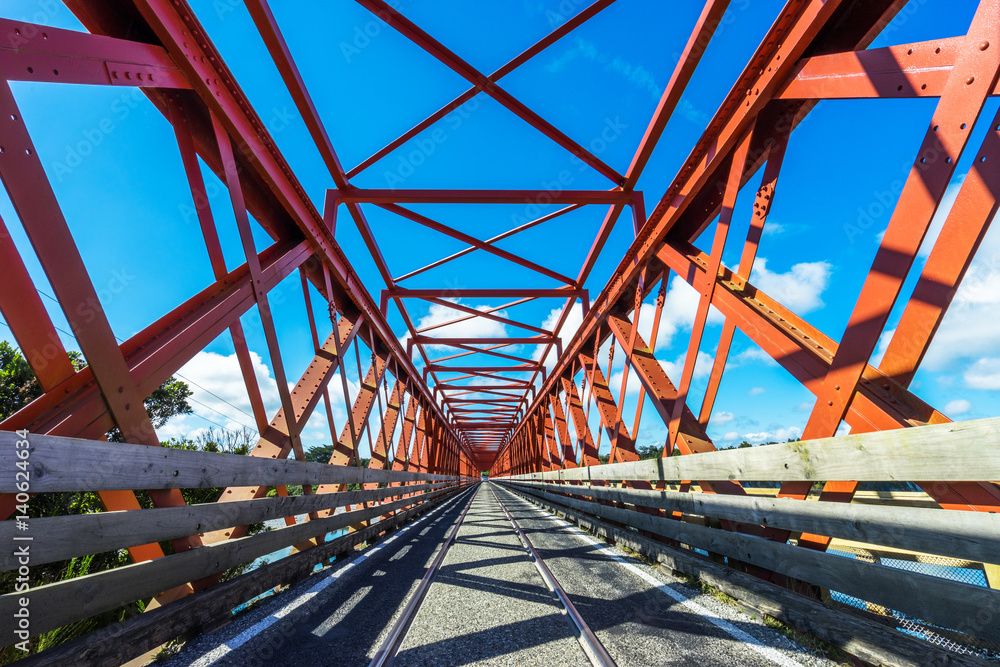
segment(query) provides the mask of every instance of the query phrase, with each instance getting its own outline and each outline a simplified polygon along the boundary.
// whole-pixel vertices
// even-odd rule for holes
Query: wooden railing
[[[1000,514],[888,505],[831,503],[754,495],[725,495],[717,493],[685,493],[648,488],[682,480],[781,481],[907,481],[929,483],[956,481],[990,483],[1000,479],[1000,418],[857,435],[512,476],[499,480],[515,490],[552,506],[590,515],[681,547],[703,550],[742,569],[754,566],[863,600],[946,629],[1000,645],[1000,582],[991,579],[1000,560]],[[916,553],[949,557],[982,567],[988,580],[985,587],[796,546],[796,538],[801,532]],[[773,541],[774,531],[789,531],[792,540]]]
[[[0,522],[0,542],[9,546],[0,553],[0,571],[16,571],[26,561],[32,566],[308,513],[313,519],[237,539],[230,539],[159,558],[0,596],[0,632],[11,639],[19,628],[18,610],[26,606],[30,612],[29,632],[32,637],[196,581],[201,592],[185,600],[185,605],[169,604],[156,611],[165,612],[176,606],[191,622],[173,622],[174,635],[205,623],[204,614],[192,609],[200,596],[218,613],[228,617],[228,610],[268,589],[309,572],[314,564],[369,540],[441,502],[471,481],[456,476],[339,466],[308,462],[34,435],[27,436],[28,447],[16,446],[25,439],[12,432],[0,432],[0,465],[10,472],[0,478],[0,493],[90,492],[123,489],[202,489],[215,487],[313,485],[362,485],[361,490],[256,499],[30,519],[28,532],[19,529],[15,520]],[[255,571],[243,576],[242,585],[216,584],[216,574],[294,545],[303,549],[310,540],[319,545],[269,564],[255,586]],[[171,637],[149,634],[148,629],[130,638],[151,647]],[[326,543],[322,538],[330,532],[349,527],[352,532]],[[18,557],[15,547],[27,546],[28,557]],[[26,473],[16,481],[14,471]]]

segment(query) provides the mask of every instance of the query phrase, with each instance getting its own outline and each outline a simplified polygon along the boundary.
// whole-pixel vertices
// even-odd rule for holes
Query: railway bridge
[[[26,665],[479,664],[514,665],[983,665],[1000,661],[1000,326],[997,322],[998,236],[990,231],[1000,194],[1000,0],[813,0],[688,4],[624,0],[493,3],[374,1],[278,4],[260,0],[14,0],[0,8],[0,308],[6,341],[0,349],[1,659]]]

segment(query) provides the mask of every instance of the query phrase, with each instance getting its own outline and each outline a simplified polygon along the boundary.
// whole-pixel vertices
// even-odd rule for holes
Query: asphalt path
[[[237,617],[232,624],[190,642],[181,653],[162,664],[171,667],[182,665],[368,665],[465,508],[469,510],[402,642],[393,664],[400,666],[525,665],[581,667],[591,664],[579,643],[574,627],[553,593],[547,587],[499,503],[499,496],[585,621],[618,665],[669,665],[824,666],[836,664],[813,654],[763,624],[602,542],[497,484],[482,484],[452,498],[374,546],[340,560],[290,590]]]
[[[661,571],[597,540],[577,527],[539,508],[500,485],[494,485],[500,498],[569,597],[572,603],[618,665],[719,665],[764,666],[832,665],[836,664],[813,654],[766,626],[762,622],[695,590]]]
[[[233,622],[217,631],[200,636],[163,664],[167,667],[184,665],[246,667],[256,665],[334,665],[348,667],[368,665],[397,616],[475,491],[466,490],[403,527],[385,539],[312,575],[304,582],[237,617]]]

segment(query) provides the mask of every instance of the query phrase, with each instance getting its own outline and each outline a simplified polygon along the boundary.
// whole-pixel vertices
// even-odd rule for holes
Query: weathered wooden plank
[[[571,486],[532,482],[516,482],[517,486],[637,505],[822,535],[981,562],[997,559],[1000,552],[1000,515],[978,512],[863,505],[849,505],[781,498],[685,493],[577,485]]]
[[[1000,417],[987,419],[939,424],[739,449],[733,449],[515,476],[510,479],[551,480],[664,480],[827,481],[831,480],[932,482],[937,481],[1000,481]]]
[[[138,599],[151,597],[180,584],[200,579],[308,539],[406,507],[416,502],[425,502],[450,491],[431,492],[386,504],[332,516],[251,536],[208,545],[185,552],[35,588],[23,593],[12,593],[0,596],[0,632],[13,638],[17,620],[12,614],[19,608],[18,598],[28,597],[31,614],[30,632],[33,636],[126,604]]]
[[[672,519],[529,490],[521,488],[522,492],[541,495],[549,501],[638,529],[648,531],[714,553],[720,554],[887,607],[926,621],[993,641],[1000,641],[1000,625],[973,626],[980,611],[988,609],[1000,614],[1000,591],[810,550],[751,536],[678,521]]]
[[[276,561],[236,578],[86,635],[38,654],[28,656],[17,663],[26,667],[52,666],[67,667],[117,667],[185,633],[213,625],[233,608],[263,592],[310,574],[316,564],[328,558],[348,552],[360,543],[372,540],[381,533],[403,524],[434,507],[456,498],[456,494],[446,494],[437,498],[314,548]]]
[[[31,492],[94,491],[129,489],[163,489],[323,484],[381,483],[415,481],[444,481],[458,479],[454,476],[363,468],[284,459],[268,459],[239,455],[185,450],[31,434],[29,440],[28,472]],[[13,471],[17,457],[15,443],[19,438],[14,432],[0,431],[0,465]],[[16,493],[14,475],[9,475],[0,480],[0,493]]]
[[[106,512],[32,519],[31,526],[33,539],[30,546],[32,566],[142,544],[161,541],[241,525],[313,512],[320,510],[372,501],[439,488],[453,483],[437,483],[350,492],[270,498],[129,511]],[[0,522],[0,543],[15,544],[13,539],[17,532],[13,522]],[[15,569],[19,563],[12,550],[0,551],[0,571]]]
[[[735,598],[750,613],[771,616],[803,632],[823,640],[868,663],[890,667],[924,667],[928,665],[956,667],[983,667],[992,664],[980,658],[951,652],[856,615],[830,608],[818,601],[714,562],[693,552],[672,547],[557,504],[527,494],[517,493],[526,499],[573,522],[601,537],[613,540],[618,544],[631,549],[677,573],[700,580]]]

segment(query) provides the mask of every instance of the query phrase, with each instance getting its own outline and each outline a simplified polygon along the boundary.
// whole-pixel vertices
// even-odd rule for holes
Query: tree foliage
[[[20,351],[5,341],[0,341],[0,421],[4,420],[38,397],[44,392],[29,364]],[[171,376],[144,400],[144,405],[154,428],[161,428],[173,416],[192,413],[192,409],[187,400],[193,393],[186,383]],[[77,351],[69,351],[68,355],[75,370],[80,370],[87,365],[81,353]],[[109,441],[124,442],[119,428],[115,427],[106,435]]]
[[[41,394],[41,388],[27,361],[18,350],[5,341],[0,341],[0,420],[4,419]]]
[[[305,452],[305,460],[320,463],[327,463],[329,462],[333,452],[333,445],[320,445],[311,447]]]

